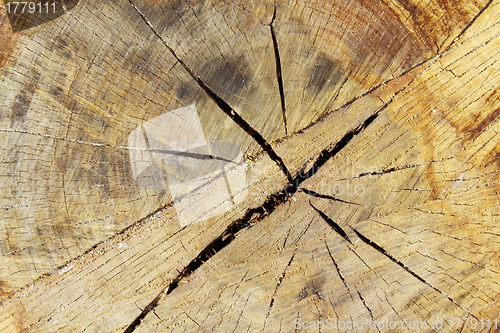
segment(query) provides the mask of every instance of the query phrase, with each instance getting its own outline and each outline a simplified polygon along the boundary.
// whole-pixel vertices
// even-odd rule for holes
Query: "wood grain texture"
[[[492,20],[496,14],[493,7],[483,14],[483,31],[471,30],[446,52],[424,63],[423,68],[389,103],[372,124],[325,164],[321,170],[302,184],[303,188],[323,197],[297,194],[253,228],[247,231],[193,274],[183,286],[155,308],[155,313],[139,327],[139,331],[197,330],[201,326],[203,330],[233,329],[237,331],[294,331],[294,319],[315,321],[331,318],[341,321],[370,318],[378,322],[424,321],[428,323],[444,317],[446,331],[452,331],[449,321],[456,317],[497,318],[499,310],[497,218],[498,214],[498,167],[496,163],[498,90],[498,23]],[[345,231],[348,240],[331,228],[312,206],[323,212]],[[475,331],[470,327],[461,327],[465,331]]]
[[[13,32],[4,9],[0,9],[0,90],[2,105],[0,124],[1,153],[0,242],[0,328],[1,332],[104,331],[293,331],[294,320],[356,319],[429,321],[439,318],[469,317],[495,320],[499,316],[498,205],[499,28],[498,1],[363,1],[337,2],[325,1],[125,1],[82,1],[59,17],[22,32]],[[136,185],[130,162],[128,137],[134,129],[160,114],[195,104],[207,141],[235,143],[245,156],[232,170],[244,169],[247,177],[246,199],[224,214],[186,226],[179,225],[178,210],[168,189],[145,189]],[[251,134],[252,130],[262,136],[291,173],[288,180],[273,158]],[[252,128],[250,132],[234,122],[217,98],[225,103]],[[211,182],[193,191],[206,198],[215,193],[217,185]],[[186,211],[194,208],[187,195],[180,201]]]

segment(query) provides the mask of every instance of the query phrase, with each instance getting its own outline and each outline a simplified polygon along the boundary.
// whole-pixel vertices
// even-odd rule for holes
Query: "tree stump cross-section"
[[[498,331],[500,254],[498,217],[500,101],[500,6],[498,1],[266,1],[122,0],[36,1],[21,13],[13,1],[0,0],[0,137],[2,141],[0,171],[0,331],[5,332],[164,332],[219,331],[223,332],[360,331]]]

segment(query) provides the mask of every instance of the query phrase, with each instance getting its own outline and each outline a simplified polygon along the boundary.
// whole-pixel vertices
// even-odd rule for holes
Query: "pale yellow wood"
[[[215,238],[233,221],[242,217],[247,209],[260,206],[271,194],[276,193],[285,187],[286,181],[279,169],[267,156],[261,156],[257,161],[249,163],[248,170],[249,179],[247,200],[231,212],[216,219],[194,224],[180,230],[175,217],[176,211],[171,207],[161,211],[137,226],[103,244],[50,276],[37,281],[33,285],[22,291],[23,298],[5,302],[4,313],[8,324],[17,317],[11,315],[20,311],[20,306],[25,309],[27,322],[31,322],[38,318],[44,318],[40,324],[43,330],[51,331],[62,325],[67,329],[75,330],[79,327],[88,327],[93,330],[105,327],[115,327],[123,330],[141,311],[197,254]],[[316,155],[334,145],[349,129],[338,121],[338,117],[360,118],[365,112],[375,113],[383,104],[379,97],[390,98],[408,81],[403,79],[400,84],[388,84],[394,88],[383,87],[328,117],[300,134],[293,135],[280,143],[276,150],[295,156],[301,155],[304,149]],[[289,165],[295,173],[307,160],[298,159]],[[78,313],[78,320],[65,321],[67,313]],[[43,299],[47,299],[48,306],[40,308],[37,303]],[[314,143],[314,148],[302,146],[304,142]],[[66,311],[58,312],[57,309],[63,307]],[[71,287],[72,293],[64,292]]]
[[[500,272],[498,232],[498,120],[499,45],[498,5],[494,5],[479,18],[477,31],[475,26],[446,52],[424,63],[421,72],[389,104],[369,127],[355,138],[314,176],[302,184],[304,188],[354,203],[350,204],[299,194],[294,196],[270,216],[239,236],[230,246],[219,253],[155,308],[155,313],[139,326],[138,331],[204,330],[289,332],[294,330],[294,320],[318,321],[330,318],[345,322],[370,318],[378,322],[426,321],[430,325],[434,320],[444,319],[444,331],[451,331],[451,320],[460,316],[486,320],[498,317],[500,288],[497,282]],[[331,229],[312,208],[311,204],[323,211],[346,231],[352,245]],[[385,255],[359,237],[354,230],[387,251]],[[476,331],[470,325],[463,331]],[[432,331],[429,325],[424,331]]]
[[[480,319],[495,319],[499,316],[498,259],[498,140],[499,8],[497,0],[478,16],[487,3],[456,2],[452,7],[433,1],[414,4],[401,1],[332,3],[320,1],[278,2],[98,2],[81,1],[71,11],[51,22],[13,34],[2,10],[0,72],[2,162],[1,166],[1,282],[0,328],[1,332],[124,331],[159,294],[159,304],[142,319],[135,331],[293,331],[293,319],[309,320],[332,319],[421,320],[474,316]],[[245,157],[241,164],[247,173],[247,199],[222,215],[184,227],[179,224],[169,191],[138,188],[131,173],[127,140],[133,129],[158,115],[195,103],[208,140],[238,143]],[[325,152],[346,144],[291,196],[281,199],[267,212],[272,197],[287,188],[288,180],[271,158],[209,98],[184,69],[179,58],[269,142],[293,175],[309,170]],[[253,227],[239,231],[230,244],[183,278],[181,272],[234,222],[262,205],[248,221]],[[275,34],[281,62],[286,110],[283,114],[277,78],[272,28]],[[330,217],[346,232],[345,238],[331,227],[318,211]],[[197,190],[207,197],[216,192],[212,183]],[[308,195],[310,190],[345,202]],[[476,17],[474,23],[461,35],[462,30]]]
[[[195,83],[151,31],[128,1],[95,3],[81,1],[77,7],[63,17],[32,29],[1,38],[15,38],[16,47],[3,66],[0,91],[3,109],[0,124],[0,139],[4,144],[3,150],[1,215],[3,259],[1,269],[2,291],[8,293],[59,267],[88,249],[171,202],[169,191],[139,188],[136,184],[130,166],[129,150],[118,147],[127,147],[129,133],[142,123],[166,112],[195,103],[205,130],[206,140],[237,142],[245,154],[254,155],[259,146],[225,115]]]

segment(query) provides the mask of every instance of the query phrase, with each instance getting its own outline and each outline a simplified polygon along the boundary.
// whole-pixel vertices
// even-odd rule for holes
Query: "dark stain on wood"
[[[227,58],[218,57],[205,63],[199,72],[200,76],[206,84],[224,99],[232,97],[232,95],[239,95],[242,90],[246,88],[247,84],[245,83],[252,80],[252,72],[249,65],[249,62],[243,55],[235,58],[225,57]]]
[[[57,49],[62,50],[64,50],[69,45],[67,41],[61,37],[59,36],[54,39],[54,45]]]
[[[184,81],[179,84],[175,89],[176,99],[181,103],[180,107],[186,106],[195,103],[197,108],[201,108],[206,105],[209,100],[209,98],[193,81],[189,80],[188,81]]]
[[[200,15],[204,4],[196,0],[179,0],[165,1],[143,0],[146,6],[138,5],[143,13],[160,33],[165,30],[182,23],[182,17],[189,13],[193,12],[197,15]]]
[[[490,113],[480,121],[476,123],[476,121],[469,122],[469,124],[464,127],[463,132],[469,133],[467,138],[468,140],[472,140],[474,139],[481,134],[484,130],[486,128],[497,119],[500,115],[500,108],[497,108],[497,109]],[[477,115],[476,118],[479,118],[479,115]]]
[[[500,101],[500,87],[497,87],[488,97],[486,100],[486,103],[489,104],[495,103],[499,101]]]
[[[489,165],[494,164],[494,166],[493,166],[496,170],[500,169],[500,145],[498,145],[484,158],[483,162],[486,167],[491,166]],[[493,181],[500,179],[500,175],[497,171],[492,173],[493,177]]]
[[[451,34],[454,27],[463,28],[472,17],[467,17],[469,13],[463,10],[464,4],[454,0],[443,0],[433,1],[427,5],[422,5],[420,2],[412,0],[398,0],[399,4],[410,14],[415,27],[415,32],[420,38],[421,42],[431,48],[441,48],[442,44]]]
[[[322,296],[320,291],[323,287],[325,283],[325,281],[322,277],[321,279],[315,278],[317,279],[312,280],[307,283],[305,287],[303,287],[299,293],[299,300],[303,300],[309,297],[316,297],[323,300],[323,296]]]
[[[417,33],[420,37],[420,41],[424,44],[431,48],[436,46],[432,43],[433,41],[427,29],[423,29],[426,23],[431,21],[432,17],[428,16],[432,13],[427,13],[426,9],[417,6],[413,1],[409,0],[399,0],[399,2],[404,9],[410,14],[413,22],[416,26],[420,28]]]
[[[309,292],[308,287],[303,287],[305,288],[302,288],[299,294],[299,300],[302,300],[308,297],[310,293]]]
[[[75,110],[77,106],[77,102],[72,98],[66,94],[62,88],[58,86],[54,86],[49,92],[58,103],[68,110]]]
[[[499,93],[500,87],[498,87],[485,99],[485,106],[482,112],[479,112],[471,119],[464,125],[460,124],[452,124],[456,129],[465,135],[465,139],[469,141],[473,140],[479,136],[483,131],[500,117],[500,95]],[[484,110],[488,110],[490,112],[484,112]]]
[[[311,75],[311,79],[310,83],[307,87],[308,92],[313,96],[317,94],[324,86],[335,86],[340,79],[342,75],[342,70],[334,61],[330,59],[324,54],[320,53],[320,55],[316,62],[316,64]]]
[[[52,92],[53,92],[54,97],[55,96],[58,96],[62,94],[63,92],[62,88],[58,87],[55,87]]]
[[[40,77],[39,73],[33,71],[30,78],[21,91],[15,98],[15,100],[12,106],[12,113],[11,118],[12,122],[22,122],[25,118],[31,104],[32,98],[37,88]]]
[[[0,297],[5,295],[6,294],[4,290],[3,289],[5,285],[5,282],[1,280],[0,281]]]
[[[223,98],[229,101],[235,96],[240,95],[244,89],[248,89],[247,82],[251,82],[253,76],[250,68],[249,61],[243,56],[235,58],[226,57],[226,58],[219,57],[206,61],[202,66],[198,73],[202,79],[209,87]],[[209,98],[206,94],[201,91],[199,87],[190,80],[180,84],[175,90],[177,99],[185,105],[195,103],[198,105],[204,105]]]
[[[133,47],[128,54],[122,66],[129,69],[131,76],[139,76],[139,77],[149,81],[157,80],[157,70],[154,65],[157,60],[153,54],[148,47],[144,48]]]
[[[188,95],[191,88],[191,86],[190,85],[186,83],[182,83],[178,89],[176,91],[176,95],[179,100],[182,100]]]
[[[69,60],[73,58],[73,54],[77,53],[80,49],[73,44],[68,38],[63,38],[62,36],[58,36],[54,38],[54,42],[50,46],[49,48],[50,50],[59,54],[64,58]]]

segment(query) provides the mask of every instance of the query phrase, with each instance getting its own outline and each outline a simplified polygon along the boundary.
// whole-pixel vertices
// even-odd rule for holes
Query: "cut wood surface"
[[[500,131],[500,1],[243,1],[216,1],[82,0],[59,4],[57,15],[40,17],[21,26],[0,0],[0,139],[3,144],[0,153],[0,332],[89,332],[142,331],[298,332],[296,321],[361,320],[427,323],[423,331],[433,331],[431,324],[443,318],[443,331],[479,331],[471,323],[452,321],[456,318],[490,321],[481,331],[499,331],[500,314],[500,225],[498,221]],[[242,159],[227,166],[223,179],[228,187],[246,174],[246,184],[233,193],[226,212],[184,226],[182,218],[218,194],[217,180],[207,182],[177,199],[172,189],[140,185],[130,156],[156,153],[150,140],[143,146],[131,146],[131,132],[146,133],[153,119],[180,108],[197,111],[206,142],[227,142],[240,147]],[[391,330],[365,326],[361,331]]]

